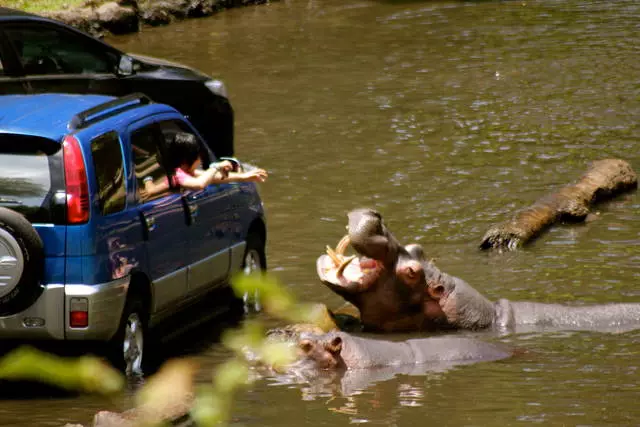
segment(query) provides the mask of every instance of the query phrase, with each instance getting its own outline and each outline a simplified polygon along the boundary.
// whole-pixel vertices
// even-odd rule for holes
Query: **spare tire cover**
[[[0,207],[0,316],[4,316],[17,313],[27,308],[39,297],[43,290],[42,281],[44,269],[44,250],[43,243],[39,235],[26,218],[15,211]]]

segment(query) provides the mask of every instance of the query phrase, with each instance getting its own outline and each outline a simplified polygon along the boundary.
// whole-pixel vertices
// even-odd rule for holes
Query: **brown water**
[[[225,80],[236,112],[237,156],[268,169],[271,177],[261,190],[268,213],[268,258],[270,270],[302,299],[337,306],[342,301],[317,282],[314,262],[326,244],[335,244],[344,231],[345,213],[353,207],[370,206],[381,210],[393,232],[404,242],[420,241],[444,271],[463,278],[493,300],[500,297],[545,302],[576,302],[640,301],[640,198],[637,191],[600,207],[598,220],[584,225],[555,227],[521,251],[505,254],[480,252],[477,247],[486,229],[537,198],[579,177],[591,160],[620,156],[640,169],[640,83],[640,3],[633,1],[562,1],[462,2],[298,0],[228,11],[209,17],[109,40],[122,49],[187,63]],[[344,425],[348,424],[486,426],[534,424],[557,425],[640,425],[640,331],[619,334],[591,333],[532,333],[505,337],[483,336],[529,349],[531,353],[504,361],[472,365],[424,375],[402,375],[367,385],[373,378],[349,378],[340,391],[264,378],[237,396],[233,425]],[[1,426],[42,426],[89,421],[96,409],[129,407],[128,398],[113,402],[86,397],[5,401],[0,406]],[[228,355],[212,338],[202,338],[204,366],[202,380]]]

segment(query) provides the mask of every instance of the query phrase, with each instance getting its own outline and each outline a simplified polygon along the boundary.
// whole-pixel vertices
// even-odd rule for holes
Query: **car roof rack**
[[[154,102],[146,95],[141,93],[132,93],[103,103],[89,109],[83,111],[73,116],[68,125],[71,130],[79,130],[84,128],[91,124],[105,119],[114,115],[130,109],[149,104]]]

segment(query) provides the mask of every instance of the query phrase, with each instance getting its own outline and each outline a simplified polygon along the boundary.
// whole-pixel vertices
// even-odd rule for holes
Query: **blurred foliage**
[[[295,348],[288,343],[266,339],[266,332],[261,321],[254,319],[246,319],[240,328],[228,330],[222,337],[222,343],[237,355],[215,371],[211,385],[202,387],[198,390],[191,414],[198,426],[208,427],[224,424],[229,420],[233,396],[236,391],[249,383],[250,362],[259,362],[277,370],[282,369],[294,361],[296,356]],[[300,303],[274,278],[263,274],[247,275],[240,274],[233,278],[232,286],[235,293],[239,298],[246,294],[259,296],[260,301],[267,314],[293,323],[310,323],[323,322],[323,312],[313,305]]]
[[[30,347],[21,347],[11,352],[0,360],[0,379],[13,380],[29,380],[57,386],[69,390],[75,390],[103,394],[113,394],[123,389],[125,382],[121,373],[99,358],[92,356],[84,356],[76,358],[64,358],[45,353]]]
[[[239,275],[232,280],[232,286],[237,296],[240,297],[245,294],[253,295],[257,293],[260,297],[261,303],[267,313],[273,316],[292,323],[312,324],[317,326],[323,330],[328,331],[336,327],[332,318],[325,305],[321,304],[302,303],[296,300],[296,298],[273,277],[268,275],[253,276]]]
[[[267,339],[265,329],[260,319],[245,319],[241,327],[226,331],[222,338],[222,344],[234,352],[234,356],[215,370],[210,384],[194,387],[198,365],[196,360],[188,358],[169,360],[135,393],[136,408],[123,413],[101,412],[96,415],[95,425],[158,426],[189,413],[198,426],[205,427],[224,425],[230,418],[234,394],[249,383],[251,364],[258,363],[280,371],[296,359],[295,345],[287,341]],[[66,389],[108,395],[124,390],[125,380],[121,373],[97,357],[89,356],[66,358],[54,356],[26,346],[12,352],[0,360],[0,379],[39,381]],[[239,275],[232,280],[232,286],[235,293],[240,296],[246,293],[257,294],[267,314],[285,321],[309,325],[316,330],[328,330],[336,327],[325,305],[301,304],[275,279],[265,275],[258,274],[253,276]]]

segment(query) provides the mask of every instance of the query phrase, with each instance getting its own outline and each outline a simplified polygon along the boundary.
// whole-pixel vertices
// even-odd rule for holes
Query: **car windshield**
[[[56,163],[59,163],[59,143],[45,139],[15,135],[0,134],[0,206],[20,212],[31,222],[49,223],[53,221],[51,209],[54,190]]]
[[[12,42],[21,61],[26,74],[38,75],[47,74],[103,73],[110,73],[114,71],[115,61],[115,56],[104,51],[96,50],[95,46],[83,39],[68,32],[45,26],[31,25],[7,26],[4,31]]]

